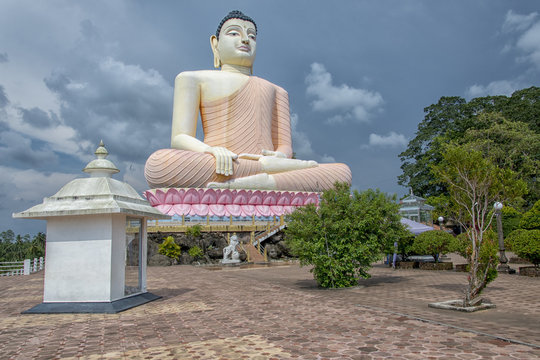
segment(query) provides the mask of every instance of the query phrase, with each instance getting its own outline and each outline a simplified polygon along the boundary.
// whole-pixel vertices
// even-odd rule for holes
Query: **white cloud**
[[[293,144],[293,149],[298,159],[310,159],[314,157],[315,153],[312,148],[311,143],[308,137],[305,133],[298,130],[298,123],[299,119],[297,114],[293,113],[291,116],[291,132]]]
[[[293,143],[293,150],[295,154],[297,159],[306,160],[315,160],[319,162],[326,163],[335,163],[336,161],[334,157],[330,155],[326,154],[322,155],[317,154],[313,149],[311,142],[306,133],[299,130],[298,127],[299,118],[297,114],[293,113],[291,115],[291,132]]]
[[[336,161],[334,157],[330,155],[324,154],[321,158],[321,162],[324,163],[335,163]]]
[[[362,145],[362,148],[375,147],[403,147],[407,145],[408,141],[406,137],[402,134],[399,134],[393,131],[392,131],[387,135],[380,135],[372,133],[369,137],[369,143]]]
[[[55,172],[49,173],[42,172],[32,169],[22,170],[10,167],[0,166],[0,172],[2,175],[0,178],[0,188],[4,194],[6,194],[9,201],[14,203],[19,201],[28,202],[35,204],[40,203],[44,197],[48,197],[54,195],[63,186],[70,181],[78,177],[83,177],[79,174],[71,174]],[[19,206],[12,205],[12,209],[19,208]]]
[[[511,38],[509,42],[505,44],[501,52],[510,56],[514,55],[516,63],[528,64],[533,65],[528,70],[534,72],[540,69],[540,21],[538,21],[538,12],[533,12],[526,15],[517,14],[509,9],[502,27],[502,32]],[[529,78],[521,76],[514,79],[510,79],[493,81],[486,85],[479,84],[475,84],[466,89],[465,95],[471,98],[492,95],[504,95],[509,96],[515,91],[531,85]]]
[[[311,104],[314,111],[338,112],[327,120],[328,123],[338,123],[350,120],[361,122],[368,122],[374,112],[380,111],[383,103],[383,97],[377,92],[371,91],[364,89],[351,87],[345,84],[339,86],[335,86],[332,81],[332,75],[325,69],[324,65],[314,62],[311,66],[311,72],[307,75],[306,80],[307,87],[306,91],[307,95],[315,98]]]
[[[509,10],[506,15],[502,28],[504,32],[519,31],[523,31],[529,27],[535,20],[538,14],[537,11],[527,15],[522,15],[514,13],[513,10]]]
[[[540,69],[540,21],[537,22],[531,27],[521,35],[515,46],[525,54],[519,60],[527,61],[531,63],[536,67]]]
[[[466,96],[470,98],[480,97],[487,96],[504,95],[509,96],[515,91],[526,86],[517,81],[501,80],[499,81],[494,81],[485,86],[476,84],[469,87],[466,91]]]

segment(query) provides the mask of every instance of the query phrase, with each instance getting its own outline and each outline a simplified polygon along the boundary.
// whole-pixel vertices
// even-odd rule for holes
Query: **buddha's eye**
[[[239,32],[235,31],[230,31],[226,34],[232,36],[238,36],[240,35]]]
[[[249,37],[251,40],[256,41],[256,36],[255,35],[251,35],[250,33]]]

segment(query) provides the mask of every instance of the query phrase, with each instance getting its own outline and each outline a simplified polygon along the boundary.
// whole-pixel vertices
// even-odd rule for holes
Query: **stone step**
[[[248,253],[248,258],[250,262],[256,262],[254,263],[261,262],[265,262],[264,256],[260,254],[257,248],[251,244],[248,243],[243,245],[245,249]]]

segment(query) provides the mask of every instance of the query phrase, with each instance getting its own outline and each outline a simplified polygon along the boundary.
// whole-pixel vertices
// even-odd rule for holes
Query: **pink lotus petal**
[[[227,190],[222,190],[218,197],[217,204],[232,204],[233,198],[233,196],[230,190],[226,189]]]
[[[242,211],[242,210],[240,205],[233,204],[229,204],[224,206],[226,207],[228,213],[233,216],[240,216]]]
[[[226,214],[226,210],[225,205],[219,204],[210,204],[209,207],[209,214],[222,217],[220,216],[225,216]]]
[[[216,204],[218,195],[217,195],[215,190],[213,189],[206,189],[203,194],[201,198],[201,203],[204,204]]]
[[[192,208],[196,215],[201,216],[207,216],[209,212],[209,206],[205,204],[191,204]]]
[[[256,209],[258,217],[259,216],[271,216],[272,214],[271,209],[270,211],[270,206],[266,205],[256,205]]]
[[[155,194],[155,195],[158,200],[160,204],[164,204],[165,203],[165,199],[166,193],[159,189],[156,189]]]
[[[274,215],[279,216],[283,215],[284,211],[284,207],[279,205],[273,205],[275,206],[271,206],[271,210]]]
[[[296,193],[293,197],[291,201],[291,205],[296,206],[303,206],[304,204],[305,197],[303,193]]]
[[[144,194],[147,199],[151,205],[155,207],[155,206],[160,204],[159,201],[159,200],[152,192],[147,190],[147,191],[144,192]]]
[[[247,205],[242,205],[242,216],[247,216],[252,217],[250,216],[256,215],[256,207],[253,205],[249,205],[245,204]]]
[[[284,214],[289,214],[293,212],[296,208],[297,207],[291,206],[286,206],[282,207],[284,208]]]
[[[313,204],[317,205],[319,203],[319,199],[317,194],[315,193],[309,193],[307,197],[306,197],[304,201],[304,205]]]
[[[259,190],[257,190],[250,194],[250,196],[248,202],[249,205],[258,205],[262,204],[263,199],[263,195],[261,191]]]
[[[191,205],[189,204],[175,204],[173,206],[175,213],[176,214],[181,216],[184,215],[188,215],[191,210]]]
[[[291,193],[287,192],[282,192],[278,198],[277,203],[277,205],[290,205],[292,197]]]
[[[182,189],[170,188],[167,192],[165,196],[165,203],[168,204],[179,204],[183,202],[183,196],[185,191]]]
[[[277,194],[273,191],[269,191],[265,196],[263,200],[263,205],[273,205],[277,204]]]
[[[248,202],[248,193],[245,191],[247,190],[239,190],[233,200],[233,204],[239,204],[237,205],[247,204]]]
[[[197,190],[193,188],[187,190],[184,196],[184,200],[183,203],[190,204],[199,204],[200,202],[200,198],[199,194]]]
[[[172,207],[172,205],[168,204],[161,204],[156,206],[155,207],[155,208],[164,214],[168,215],[168,214]]]

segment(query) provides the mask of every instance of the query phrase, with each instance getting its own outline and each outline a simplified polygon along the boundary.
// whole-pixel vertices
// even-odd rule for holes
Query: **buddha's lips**
[[[247,52],[250,52],[251,48],[250,50],[250,47],[246,46],[241,46],[237,48],[241,51]]]

